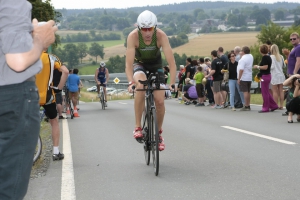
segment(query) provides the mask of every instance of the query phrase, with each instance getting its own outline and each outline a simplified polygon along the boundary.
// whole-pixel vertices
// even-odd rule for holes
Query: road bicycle
[[[105,101],[104,88],[103,89],[104,85],[102,84],[98,85],[101,87],[99,87],[100,91],[100,94],[99,92],[100,96],[99,99],[100,97],[100,102],[102,106],[102,109],[105,110],[105,106],[106,102]]]
[[[157,176],[159,172],[159,142],[160,144],[159,136],[159,132],[157,120],[156,109],[155,105],[153,92],[156,90],[170,90],[168,89],[161,89],[159,80],[162,79],[158,77],[161,75],[157,72],[155,74],[151,73],[146,81],[138,81],[145,87],[142,89],[136,89],[136,91],[145,91],[145,108],[142,117],[142,132],[144,136],[142,139],[137,139],[139,143],[143,143],[144,153],[146,164],[149,165],[150,161],[150,155],[152,151],[152,158],[153,162],[154,174]],[[132,89],[135,89],[134,85]]]
[[[38,160],[41,154],[42,150],[42,141],[40,135],[39,136],[37,142],[37,143],[34,154],[33,160],[33,164]],[[40,109],[40,124],[44,118],[45,114],[45,110],[44,109]]]

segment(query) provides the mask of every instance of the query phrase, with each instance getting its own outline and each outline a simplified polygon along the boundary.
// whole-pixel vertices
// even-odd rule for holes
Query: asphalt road
[[[109,102],[107,110],[102,110],[99,102],[80,104],[80,118],[67,120],[70,134],[71,149],[73,163],[63,165],[63,162],[51,162],[46,176],[37,179],[31,180],[26,200],[33,199],[53,200],[51,199],[106,200],[122,199],[129,200],[175,199],[242,200],[285,200],[300,199],[300,147],[300,123],[287,124],[287,117],[281,117],[282,111],[275,111],[271,113],[257,113],[261,106],[252,106],[252,112],[232,111],[228,109],[217,110],[209,107],[197,107],[180,104],[175,99],[166,100],[166,112],[164,124],[165,151],[160,153],[160,171],[157,178],[154,174],[152,165],[146,166],[142,146],[133,139],[132,132],[134,124],[133,100],[126,100]],[[63,183],[66,177],[71,177],[67,184]],[[73,196],[67,194],[73,190]],[[64,153],[68,150],[63,148]]]

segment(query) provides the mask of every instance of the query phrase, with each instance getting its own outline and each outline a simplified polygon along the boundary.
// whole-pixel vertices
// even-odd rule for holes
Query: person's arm
[[[292,84],[292,82],[293,78],[297,77],[299,79],[300,78],[300,74],[296,74],[292,75],[282,83],[284,84],[282,85],[287,86],[291,86]]]
[[[68,79],[69,71],[65,65],[62,65],[59,70],[60,71],[62,72],[62,75],[59,83],[57,87],[58,87],[59,90],[62,90],[65,84],[67,79]]]
[[[106,83],[104,84],[107,84],[109,80],[110,76],[109,78],[109,71],[106,67]]]
[[[48,48],[55,40],[55,34],[54,34],[57,30],[57,26],[56,28],[55,23],[52,19],[45,24],[41,26],[38,26],[38,21],[35,19],[33,19],[33,34],[32,32],[33,44],[31,50],[28,51],[23,53],[9,53],[5,54],[6,62],[10,68],[17,72],[20,72],[25,70],[33,64],[39,59],[41,54],[43,50]]]
[[[297,57],[296,60],[295,68],[293,74],[297,74],[300,68],[300,57]]]
[[[98,82],[98,77],[99,69],[96,69],[94,78],[95,80],[96,85],[100,84],[99,80]]]
[[[176,75],[176,65],[174,57],[171,46],[170,45],[169,40],[167,36],[164,32],[160,31],[160,33],[159,33],[161,37],[160,40],[162,48],[163,51],[167,62],[169,66],[170,74],[170,86],[175,85]]]
[[[134,38],[135,40],[135,35],[134,35],[136,30],[133,30],[128,36],[127,41],[126,58],[126,63],[125,71],[127,78],[128,82],[134,83],[133,82],[133,66],[135,55],[135,43]]]
[[[211,69],[208,75],[205,76],[205,78],[207,78],[211,76],[215,73],[215,70]]]

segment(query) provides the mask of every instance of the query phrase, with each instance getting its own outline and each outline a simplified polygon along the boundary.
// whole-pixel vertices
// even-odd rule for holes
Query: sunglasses
[[[290,38],[290,41],[298,39],[296,38]]]
[[[150,32],[154,30],[154,27],[149,27],[151,28],[140,28],[140,31],[141,29],[144,33],[145,32],[149,31]]]

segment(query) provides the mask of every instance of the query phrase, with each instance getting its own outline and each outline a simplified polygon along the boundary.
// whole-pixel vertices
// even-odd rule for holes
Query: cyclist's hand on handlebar
[[[128,91],[129,93],[133,93],[135,89],[135,85],[133,84],[132,84],[128,86]]]

